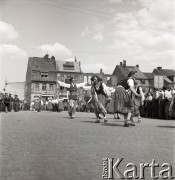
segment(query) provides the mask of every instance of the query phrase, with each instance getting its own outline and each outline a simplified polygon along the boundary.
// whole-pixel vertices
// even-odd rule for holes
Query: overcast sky
[[[39,56],[43,56],[48,52],[50,56],[54,55],[57,60],[73,60],[76,55],[78,61],[81,61],[83,72],[99,72],[102,67],[104,72],[111,74],[116,66],[124,59],[127,61],[127,65],[134,65],[139,64],[142,72],[150,72],[159,65],[165,68],[171,69],[175,68],[174,51],[174,31],[173,27],[174,17],[174,0],[0,0],[0,19],[0,45],[1,85],[4,84],[5,78],[9,82],[14,82],[25,81],[26,72],[28,57]]]

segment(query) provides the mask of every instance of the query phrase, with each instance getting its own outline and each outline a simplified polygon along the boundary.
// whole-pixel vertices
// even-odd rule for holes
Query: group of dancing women
[[[139,110],[139,108],[144,100],[144,96],[141,88],[137,82],[136,79],[137,75],[137,71],[131,70],[127,77],[126,82],[127,87],[122,86],[122,84],[116,86],[116,88],[106,86],[102,81],[100,77],[96,75],[92,76],[91,80],[91,84],[92,85],[88,86],[87,82],[82,83],[78,84],[75,83],[75,80],[72,76],[70,79],[70,84],[65,83],[58,80],[58,84],[63,87],[65,87],[69,89],[69,116],[74,119],[77,104],[78,96],[78,88],[82,88],[86,90],[91,90],[91,97],[88,103],[92,107],[93,107],[95,115],[96,115],[96,123],[99,123],[102,118],[100,115],[104,116],[103,117],[104,123],[107,123],[108,119],[107,118],[107,112],[113,113],[114,115],[117,114],[117,115],[122,114],[124,115],[124,127],[135,126],[135,124],[133,121],[133,117],[136,116],[138,117],[138,122],[142,121],[141,120]],[[108,101],[108,106],[107,104]]]

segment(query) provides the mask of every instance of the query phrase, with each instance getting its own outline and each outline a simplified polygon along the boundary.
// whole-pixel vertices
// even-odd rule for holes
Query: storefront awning
[[[165,76],[164,75],[164,80],[169,83],[172,84],[174,83],[170,80],[170,79]]]

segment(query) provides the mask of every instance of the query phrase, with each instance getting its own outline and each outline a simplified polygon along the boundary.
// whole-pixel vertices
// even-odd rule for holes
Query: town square
[[[0,84],[0,180],[85,180],[120,179],[175,179],[175,72],[174,29],[174,14],[175,0],[167,0],[77,0],[0,0]]]

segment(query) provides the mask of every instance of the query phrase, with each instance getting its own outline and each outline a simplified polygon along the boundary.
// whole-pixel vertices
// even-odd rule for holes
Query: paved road
[[[175,121],[171,121],[147,119],[143,119],[141,123],[136,123],[136,126],[127,128],[123,126],[123,120],[116,120],[110,115],[107,125],[93,123],[95,121],[94,114],[88,113],[77,113],[76,119],[69,119],[67,112],[58,113],[46,112],[34,113],[36,112],[22,112],[1,113],[0,146],[1,153],[0,176],[0,180],[95,180],[102,179],[102,159],[106,157],[111,158],[124,158],[124,159],[119,168],[122,172],[127,169],[126,166],[127,163],[134,163],[138,166],[141,163],[151,163],[153,158],[161,165],[166,162],[174,166],[175,142]],[[150,170],[148,167],[145,171],[146,180],[152,179],[150,176]],[[157,175],[162,168],[156,170]]]

